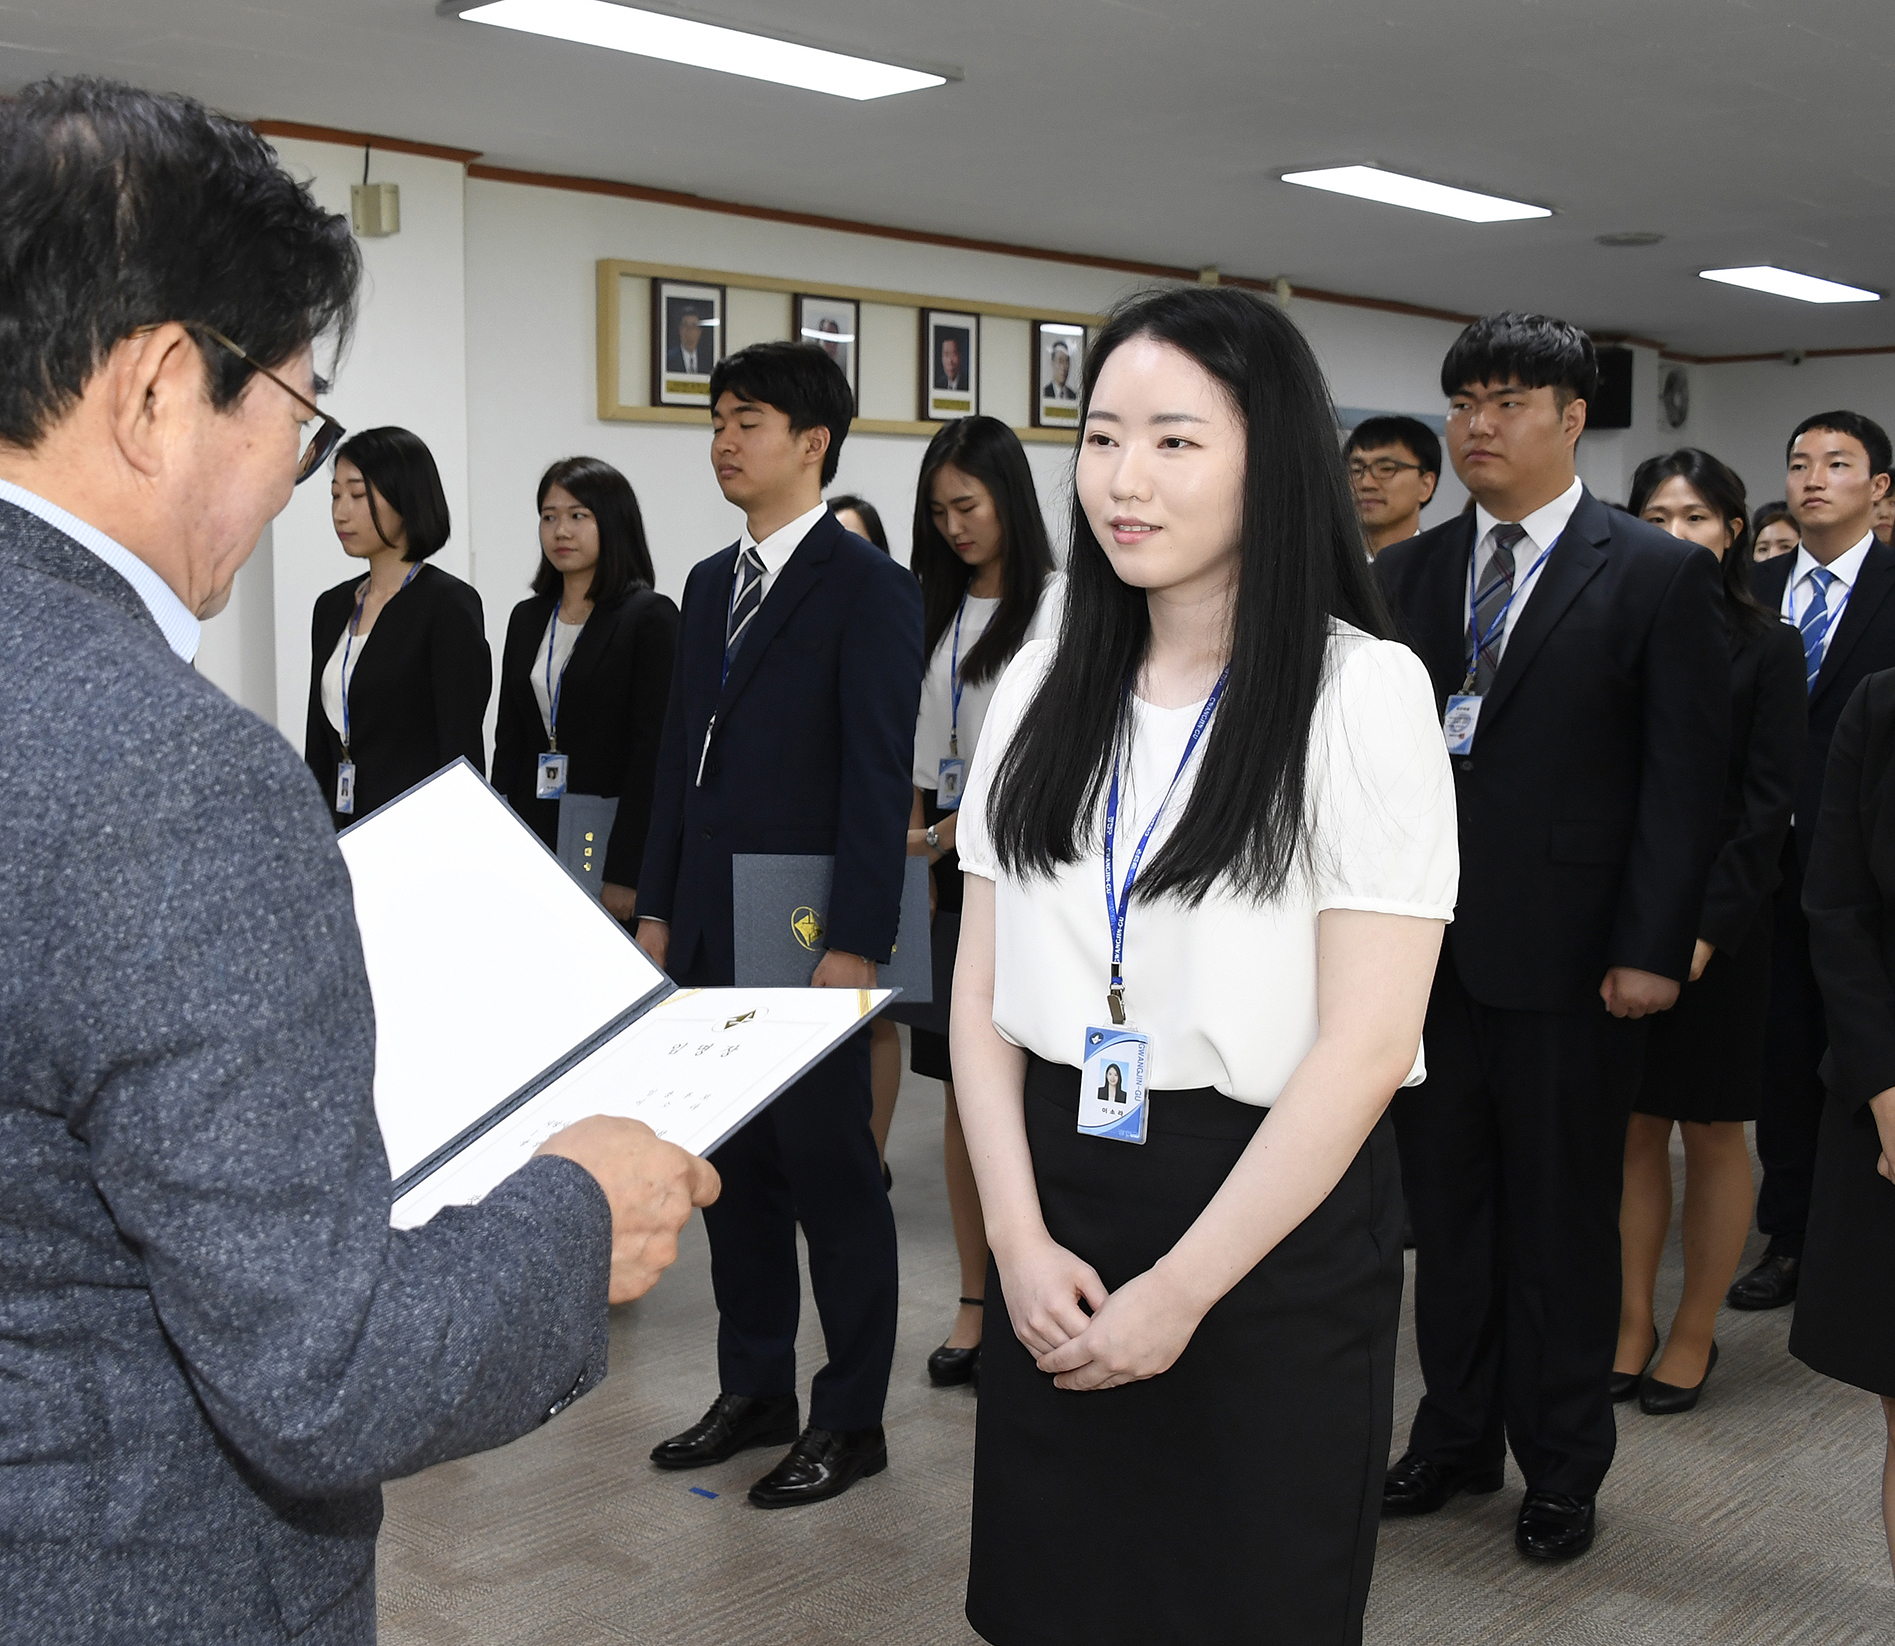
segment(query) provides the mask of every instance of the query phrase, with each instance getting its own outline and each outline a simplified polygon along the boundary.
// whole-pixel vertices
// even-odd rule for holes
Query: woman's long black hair
[[[1754,544],[1748,516],[1746,489],[1740,477],[1722,462],[1700,448],[1683,448],[1643,461],[1635,471],[1627,511],[1641,517],[1653,494],[1671,478],[1682,478],[1727,525],[1734,522],[1740,528],[1722,557],[1722,583],[1726,613],[1733,638],[1756,636],[1778,617],[1750,592],[1754,565]]]
[[[1379,638],[1390,632],[1384,606],[1371,579],[1326,383],[1306,339],[1277,307],[1234,288],[1185,288],[1136,297],[1117,311],[1087,355],[1081,410],[1082,429],[1102,364],[1127,341],[1144,336],[1184,352],[1222,386],[1246,424],[1247,454],[1229,678],[1188,803],[1168,841],[1139,875],[1137,896],[1174,894],[1195,905],[1220,881],[1261,902],[1282,890],[1298,867],[1306,824],[1306,767],[1311,725],[1322,689],[1332,620],[1340,618]],[[1055,656],[999,767],[990,813],[997,857],[1015,875],[1050,874],[1091,848],[1101,795],[1125,727],[1127,687],[1149,648],[1147,595],[1118,579],[1074,492],[1067,600]]]
[[[535,509],[543,508],[548,491],[557,484],[594,515],[599,537],[599,556],[587,594],[595,608],[611,604],[633,588],[654,586],[655,576],[637,499],[629,481],[613,466],[595,457],[577,456],[556,461],[540,479]],[[532,583],[533,594],[543,597],[563,592],[564,576],[543,553]]]
[[[952,622],[974,573],[954,552],[934,522],[932,511],[933,480],[941,469],[950,465],[980,481],[991,494],[1002,530],[1003,588],[1000,605],[986,631],[958,665],[962,680],[975,684],[998,676],[1023,642],[1054,564],[1031,473],[1021,442],[1010,427],[997,418],[977,415],[951,421],[937,431],[925,452],[917,488],[910,564],[921,584],[924,602],[924,656],[931,657]]]

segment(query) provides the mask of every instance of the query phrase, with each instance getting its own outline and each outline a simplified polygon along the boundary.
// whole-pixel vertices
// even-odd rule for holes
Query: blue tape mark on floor
[[[700,1487],[693,1486],[688,1489],[696,1495],[709,1499],[714,1499],[720,1494]]]

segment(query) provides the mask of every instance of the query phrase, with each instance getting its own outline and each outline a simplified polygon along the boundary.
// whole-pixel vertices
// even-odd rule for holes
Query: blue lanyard
[[[1120,787],[1120,761],[1116,753],[1106,806],[1103,856],[1106,909],[1113,936],[1112,963],[1108,1002],[1115,1023],[1124,1023],[1122,971],[1127,918],[1134,885],[1144,855],[1159,822],[1216,709],[1231,672],[1227,665],[1208,697],[1188,741],[1174,776],[1133,853],[1121,891],[1115,899],[1114,844]]]
[[[556,602],[548,632],[547,647],[546,680],[549,704],[549,752],[557,752],[557,723],[558,709],[564,674],[570,666],[572,651],[568,655],[555,681],[552,668],[560,607]],[[572,650],[577,650],[577,639]]]
[[[342,745],[344,760],[348,758],[351,739],[350,730],[350,699],[351,677],[349,669],[349,660],[369,588],[369,580],[365,579],[349,625],[340,677],[343,726],[342,731]],[[421,567],[421,562],[416,562],[405,576],[396,594],[404,591]]]
[[[950,758],[958,757],[958,714],[963,688],[958,672],[958,651],[963,617],[968,596],[964,593],[955,620],[950,663],[951,719],[950,742]]]
[[[1462,692],[1472,691],[1475,683],[1480,654],[1501,629],[1513,602],[1544,565],[1560,539],[1556,537],[1532,564],[1525,576],[1516,580],[1506,599],[1485,632],[1479,634],[1473,648]],[[1476,553],[1471,562],[1469,579],[1470,635],[1476,634],[1478,629],[1478,570]]]

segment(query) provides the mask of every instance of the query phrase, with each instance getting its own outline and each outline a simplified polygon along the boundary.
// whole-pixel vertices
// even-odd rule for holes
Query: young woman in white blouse
[[[958,1314],[944,1343],[927,1357],[928,1376],[941,1387],[966,1383],[978,1375],[988,1253],[978,1194],[957,1109],[947,1032],[949,987],[962,904],[956,833],[961,792],[1000,676],[1023,642],[1052,632],[1058,621],[1060,587],[1029,465],[1017,434],[997,417],[975,416],[950,421],[935,434],[923,457],[917,492],[910,562],[922,586],[927,664],[917,718],[909,851],[931,861],[936,904],[933,945],[937,989],[932,1004],[894,1015],[911,1026],[911,1070],[945,1083],[944,1168],[961,1276]]]
[[[1023,646],[996,693],[958,821],[965,901],[951,1028],[957,1095],[994,1256],[988,1296],[1012,1324],[984,1346],[967,1617],[993,1643],[1279,1640],[1305,1646],[1360,1641],[1392,1423],[1393,1362],[1402,1276],[1400,1177],[1387,1107],[1396,1088],[1421,1079],[1420,1028],[1458,874],[1451,775],[1426,671],[1392,642],[1364,560],[1323,377],[1303,337],[1275,307],[1227,288],[1175,290],[1134,300],[1106,326],[1087,362],[1065,619],[1058,639]]]

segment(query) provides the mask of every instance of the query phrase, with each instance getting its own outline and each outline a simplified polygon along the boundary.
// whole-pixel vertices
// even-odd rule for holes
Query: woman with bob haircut
[[[365,430],[342,443],[334,459],[331,488],[333,526],[345,554],[367,562],[367,577],[353,577],[324,592],[315,603],[305,753],[340,830],[462,756],[486,774],[484,719],[493,681],[481,601],[472,586],[427,562],[450,538],[449,510],[435,462],[424,441],[406,429],[391,426]]]
[[[1060,586],[1025,450],[1010,426],[992,416],[972,416],[948,422],[935,433],[923,457],[916,495],[910,563],[922,587],[927,665],[917,718],[908,852],[929,858],[936,902],[933,939],[936,986],[933,1003],[894,1015],[911,1026],[910,1066],[916,1074],[943,1081],[945,1093],[943,1160],[960,1271],[959,1310],[948,1337],[926,1360],[930,1380],[939,1387],[968,1383],[978,1376],[988,1253],[977,1189],[956,1104],[947,1030],[954,956],[962,910],[962,878],[955,846],[960,788],[977,749],[990,703],[1004,669],[1026,640],[1052,633],[1061,605]]]
[[[1752,546],[1743,481],[1723,463],[1701,449],[1685,448],[1643,462],[1633,475],[1629,511],[1719,557],[1730,648],[1732,733],[1717,852],[1708,881],[1688,981],[1674,1008],[1657,1015],[1648,1031],[1641,1083],[1627,1133],[1620,1219],[1623,1281],[1621,1321],[1611,1389],[1614,1400],[1636,1400],[1647,1415],[1672,1415],[1695,1407],[1717,1356],[1714,1320],[1742,1256],[1755,1200],[1745,1125],[1759,1114],[1772,966],[1772,900],[1801,764],[1807,717],[1806,665],[1799,632],[1751,594]],[[1675,1124],[1683,1136],[1686,1164],[1683,1222],[1684,1285],[1669,1333],[1661,1339],[1653,1312],[1656,1277],[1672,1214],[1670,1139]]]
[[[1309,1645],[1360,1641],[1389,1448],[1402,1249],[1399,1169],[1388,1105],[1397,1088],[1423,1079],[1419,1035],[1458,876],[1453,789],[1430,679],[1412,651],[1391,642],[1364,554],[1326,387],[1308,343],[1275,306],[1219,287],[1141,295],[1109,320],[1085,365],[1065,617],[1057,639],[1024,644],[997,689],[958,824],[965,897],[952,1029],[957,1094],[994,1256],[988,1291],[1012,1326],[984,1344],[967,1614],[984,1639],[1006,1645],[1272,1638]],[[1089,1558],[1083,1527],[1136,1526],[1125,1550]],[[1103,1062],[1121,1065],[1127,1114],[1100,1116]]]
[[[550,848],[557,843],[560,797],[542,795],[541,756],[566,755],[563,792],[619,800],[603,864],[602,901],[615,918],[628,923],[635,915],[637,881],[651,814],[658,749],[669,693],[678,622],[678,607],[653,589],[654,572],[635,491],[619,470],[595,457],[570,457],[555,463],[542,475],[537,493],[541,555],[529,598],[513,608],[503,651],[493,784]]]

